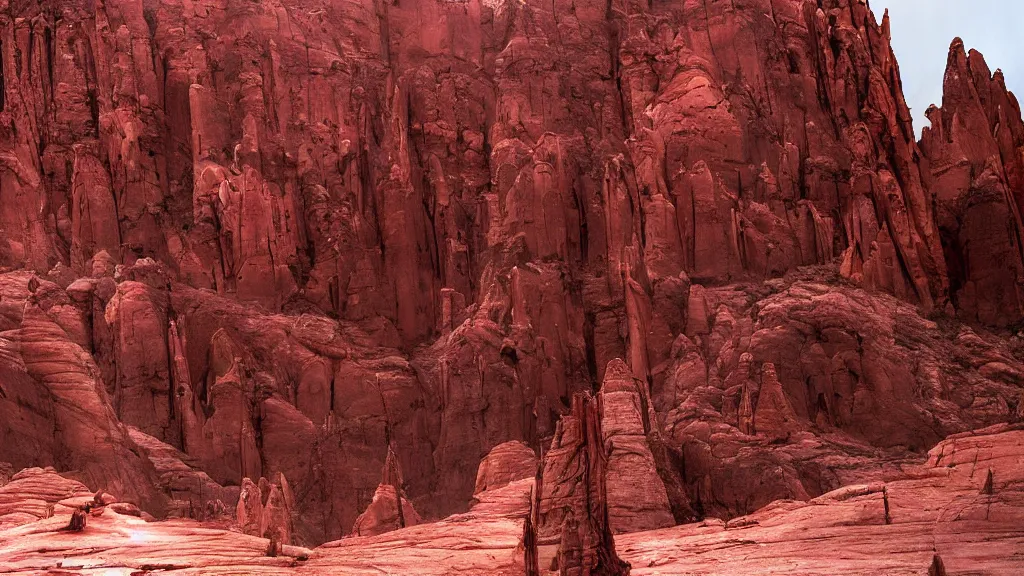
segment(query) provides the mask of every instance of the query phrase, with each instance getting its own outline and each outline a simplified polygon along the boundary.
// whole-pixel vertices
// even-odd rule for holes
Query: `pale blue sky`
[[[991,70],[1002,69],[1008,87],[1017,97],[1019,101],[1024,100],[1024,0],[869,0],[872,9],[880,22],[885,9],[889,9],[892,32],[892,44],[900,65],[905,95],[913,114],[915,129],[919,132],[926,124],[924,112],[932,102],[941,106],[943,78],[949,44],[955,36],[961,37],[967,49],[975,48],[983,54]]]

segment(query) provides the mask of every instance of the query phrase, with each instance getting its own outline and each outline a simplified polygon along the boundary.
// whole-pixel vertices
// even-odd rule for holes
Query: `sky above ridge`
[[[892,34],[892,45],[900,65],[904,92],[914,118],[914,126],[918,134],[927,123],[924,113],[930,104],[941,105],[942,85],[949,45],[954,37],[961,36],[967,49],[974,48],[983,54],[991,70],[1002,69],[1008,87],[1020,101],[1024,100],[1024,0],[870,0],[870,5],[880,23],[885,8],[889,10]]]

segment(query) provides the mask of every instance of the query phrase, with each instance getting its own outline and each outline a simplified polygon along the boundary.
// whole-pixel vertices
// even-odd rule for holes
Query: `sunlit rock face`
[[[941,102],[917,143],[887,23],[862,0],[400,0],[48,0],[0,4],[0,483],[36,495],[47,477],[59,493],[0,500],[0,539],[84,506],[59,502],[102,490],[139,514],[126,522],[141,531],[147,518],[214,556],[222,533],[240,566],[275,573],[322,543],[352,569],[443,572],[452,565],[411,555],[407,548],[461,549],[466,573],[659,571],[654,546],[698,547],[727,521],[757,513],[825,532],[837,526],[812,514],[823,493],[902,478],[948,436],[1024,419],[1024,344],[1014,331],[1024,319],[1024,127],[1018,102],[980,55],[952,41]],[[968,490],[938,464],[928,474],[939,490]],[[868,531],[896,557],[917,544]],[[121,530],[109,505],[85,529]],[[949,540],[974,541],[990,528],[970,525]],[[893,519],[912,503],[892,487]],[[660,573],[707,569],[681,560]],[[916,555],[897,570],[927,571]]]

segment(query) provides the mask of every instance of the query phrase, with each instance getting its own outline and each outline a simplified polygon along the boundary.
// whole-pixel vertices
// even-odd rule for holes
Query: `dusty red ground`
[[[887,25],[858,0],[0,0],[0,569],[100,574],[109,567],[279,573],[287,565],[301,572],[591,574],[784,573],[924,573],[937,553],[950,573],[1021,573],[1023,452],[1018,426],[1024,416],[1024,132],[1020,105],[980,55],[952,42],[942,102],[918,142],[903,95]],[[56,531],[102,490],[83,532]],[[884,486],[892,523],[878,513]]]

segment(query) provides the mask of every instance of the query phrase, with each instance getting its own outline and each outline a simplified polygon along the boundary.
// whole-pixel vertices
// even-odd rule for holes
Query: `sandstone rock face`
[[[53,283],[41,281],[30,275],[17,273],[3,276],[3,289],[6,329],[0,343],[3,349],[4,371],[11,376],[3,382],[4,393],[0,399],[6,415],[4,428],[11,432],[0,439],[4,448],[4,458],[19,468],[34,465],[56,466],[75,471],[76,476],[92,488],[119,493],[147,508],[162,514],[165,501],[156,488],[156,471],[134,443],[113,409],[93,357],[86,351],[90,345],[82,316],[67,293]]]
[[[404,482],[397,456],[390,446],[382,473],[381,482],[374,494],[373,499],[367,508],[356,520],[351,533],[356,536],[373,536],[419,524],[421,519],[406,495],[403,487]]]
[[[677,338],[666,388],[654,387],[652,397],[668,446],[682,446],[682,467],[694,509],[720,517],[749,513],[777,499],[807,499],[850,483],[887,477],[903,461],[952,433],[1016,419],[1010,409],[1020,385],[1020,377],[995,370],[1003,359],[1017,366],[1012,346],[963,326],[937,325],[898,300],[819,282],[799,281],[795,283],[771,282],[761,286],[715,288],[702,293],[708,308],[718,309],[706,332]],[[835,444],[836,437],[852,444]]]
[[[516,481],[534,477],[539,464],[537,455],[525,444],[515,441],[510,441],[494,447],[481,461],[478,470],[474,495],[487,491],[498,489]]]
[[[727,522],[718,519],[615,537],[619,554],[633,566],[630,573],[649,576],[699,573],[728,575],[737,573],[809,575],[850,574],[926,574],[937,555],[949,573],[1016,574],[1024,568],[1018,552],[1024,541],[1021,487],[1024,474],[1019,452],[1024,433],[1019,426],[1001,426],[950,437],[887,481],[850,485],[807,502],[781,501],[754,514]],[[58,503],[53,508],[53,517],[40,519],[27,511],[27,525],[0,529],[0,570],[18,574],[42,573],[102,562],[105,570],[139,571],[158,564],[167,574],[285,574],[326,576],[339,573],[365,575],[384,573],[442,575],[466,573],[506,576],[524,574],[524,554],[521,537],[533,479],[482,493],[480,501],[466,514],[373,537],[346,538],[311,549],[282,545],[276,557],[267,557],[268,540],[180,520],[150,523],[117,512],[114,504],[89,521],[85,532],[73,535],[58,533],[71,516],[71,508]],[[59,486],[71,486],[74,495],[82,486],[38,469],[24,471],[25,477],[0,490],[0,510],[35,510],[38,506],[32,498],[64,498]],[[980,470],[993,470],[993,493],[983,493],[985,477]],[[888,495],[892,524],[884,524],[883,488]]]
[[[942,107],[927,110],[931,125],[923,130],[922,150],[930,161],[939,230],[943,236],[951,291],[961,317],[988,324],[1007,325],[1019,321],[1024,313],[1024,251],[1021,244],[1023,222],[1021,213],[1024,196],[1024,125],[1017,99],[1007,91],[1000,70],[993,75],[981,54],[973,50],[967,53],[961,40],[956,38],[950,48],[945,78]]]
[[[65,478],[57,473],[53,468],[26,468],[9,478],[0,489],[0,531],[51,517],[58,513],[71,514],[70,500],[76,498],[92,498],[92,494],[87,487],[79,482]]]
[[[357,536],[374,536],[409,526],[414,526],[421,523],[421,519],[408,499],[401,495],[400,491],[393,486],[381,485],[375,492],[372,500],[366,511],[357,518],[351,533]]]
[[[648,434],[654,433],[656,426],[645,383],[636,379],[623,361],[615,359],[606,368],[605,377],[599,396],[601,400],[601,426],[605,455],[607,459],[606,484],[608,503],[608,521],[614,533],[634,532],[671,526],[675,524],[665,487],[648,443]]]
[[[769,362],[762,364],[761,381],[757,404],[753,413],[754,417],[752,431],[761,433],[775,439],[785,439],[793,432],[799,429],[795,413],[779,381],[775,366]]]
[[[349,1],[299,0],[44,0],[10,3],[0,15],[0,457],[12,470],[50,467],[92,490],[106,490],[173,524],[190,543],[209,535],[188,522],[242,526],[248,536],[312,546],[357,532],[384,551],[401,545],[395,529],[426,536],[425,523],[463,512],[521,539],[526,515],[535,522],[543,570],[564,538],[566,569],[587,571],[612,536],[752,513],[778,499],[808,501],[845,485],[885,481],[948,435],[1024,418],[1024,346],[1012,331],[1024,316],[1024,127],[1018,102],[979,54],[952,45],[942,105],[917,143],[888,31],[863,0],[606,1],[586,0]],[[586,494],[595,499],[574,527],[561,514]],[[454,520],[442,529],[471,541]]]
[[[229,507],[239,499],[240,488],[236,486],[223,486],[217,483],[186,454],[136,429],[129,428],[130,437],[145,453],[154,466],[158,477],[158,487],[171,499],[166,512],[169,517],[180,517],[212,522],[231,518]]]
[[[557,542],[557,554],[549,563],[563,576],[605,575],[612,576],[629,574],[629,566],[616,555],[611,523],[614,518],[609,501],[609,461],[605,453],[602,426],[602,397],[595,398],[586,393],[579,393],[573,399],[571,412],[560,419],[550,451],[546,454],[540,489],[539,507],[536,511],[538,542]],[[641,512],[638,524],[647,519]],[[664,514],[668,515],[666,498]]]

